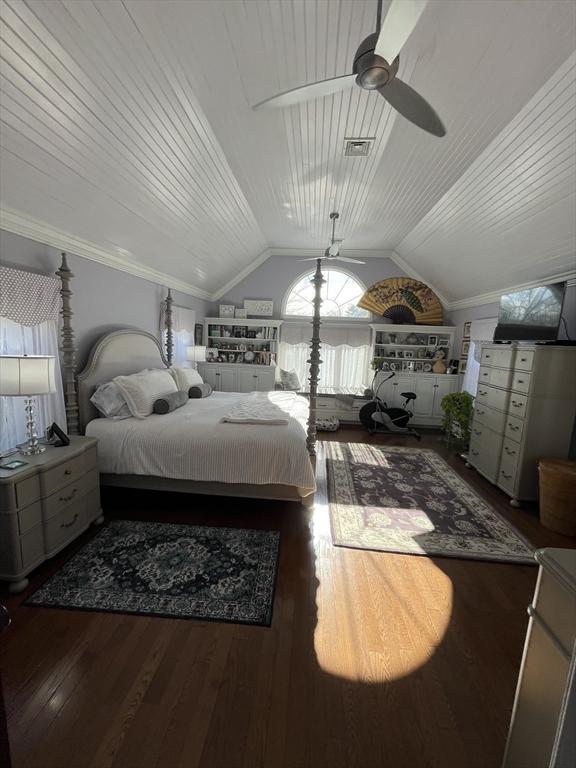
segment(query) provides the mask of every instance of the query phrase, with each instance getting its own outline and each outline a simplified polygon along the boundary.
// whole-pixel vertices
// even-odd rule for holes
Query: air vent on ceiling
[[[344,155],[351,157],[365,157],[369,155],[372,144],[376,140],[373,138],[345,138],[345,142]]]

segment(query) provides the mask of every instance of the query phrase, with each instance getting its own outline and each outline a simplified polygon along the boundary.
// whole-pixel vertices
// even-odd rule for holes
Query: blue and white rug
[[[111,522],[26,601],[25,605],[135,614],[176,618],[221,621],[269,626],[271,622],[279,551],[279,531],[270,531],[117,520]]]

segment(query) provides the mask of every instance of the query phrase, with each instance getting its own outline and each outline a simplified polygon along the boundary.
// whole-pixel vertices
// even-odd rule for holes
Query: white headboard
[[[159,368],[168,367],[168,362],[164,355],[158,339],[150,333],[137,329],[125,329],[106,334],[98,340],[92,349],[87,365],[77,376],[78,388],[79,422],[80,432],[84,433],[87,423],[98,416],[97,409],[90,403],[90,398],[97,387],[119,375],[127,375],[136,373],[146,368]]]

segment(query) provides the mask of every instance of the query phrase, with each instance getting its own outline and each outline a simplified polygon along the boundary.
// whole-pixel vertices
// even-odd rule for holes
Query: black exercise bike
[[[378,392],[383,384],[395,376],[394,372],[380,382],[375,392],[374,383],[379,370],[375,373],[372,385],[373,399],[361,408],[359,414],[360,421],[367,429],[370,434],[381,433],[398,434],[415,437],[419,441],[422,435],[407,425],[414,414],[409,407],[411,402],[415,400],[417,396],[412,392],[402,392],[401,395],[404,399],[403,407],[388,407],[387,403],[379,397]]]

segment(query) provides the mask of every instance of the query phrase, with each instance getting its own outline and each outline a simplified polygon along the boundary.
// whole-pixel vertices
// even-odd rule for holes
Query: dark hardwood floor
[[[296,504],[167,494],[118,491],[104,495],[104,512],[109,516],[281,529],[281,556],[272,628],[22,607],[26,595],[2,596],[14,622],[2,640],[2,669],[14,768],[258,768],[499,768],[503,751],[527,623],[526,607],[535,588],[536,567],[447,559],[393,555],[332,547],[325,507],[311,512]],[[447,451],[435,435],[427,435],[420,445],[437,449],[459,473],[537,546],[573,546],[575,542],[541,528],[534,509],[511,509],[505,496]],[[31,592],[94,533],[90,533],[31,576]],[[333,439],[393,443],[390,438],[368,436],[358,429],[338,432]]]

